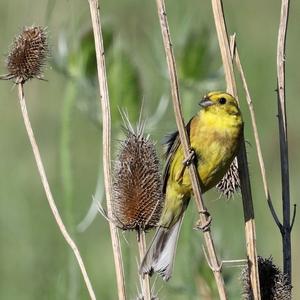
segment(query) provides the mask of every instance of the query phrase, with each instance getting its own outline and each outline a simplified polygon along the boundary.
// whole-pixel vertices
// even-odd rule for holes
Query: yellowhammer
[[[240,144],[243,128],[243,120],[237,102],[233,96],[225,92],[211,92],[204,97],[200,102],[200,110],[189,122],[186,127],[189,136],[191,147],[194,152],[196,166],[200,177],[201,185],[201,190],[203,193],[215,186],[222,178],[228,169],[233,159],[236,155]],[[184,213],[188,205],[192,192],[192,188],[187,168],[183,165],[184,156],[178,133],[177,132],[171,135],[167,143],[167,159],[163,179],[163,189],[165,196],[165,203],[155,236],[141,264],[140,271],[143,274],[157,272],[166,280],[171,277],[175,255],[177,242]]]

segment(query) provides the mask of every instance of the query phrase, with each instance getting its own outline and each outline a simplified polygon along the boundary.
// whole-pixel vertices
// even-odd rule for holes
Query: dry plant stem
[[[252,125],[256,146],[257,153],[263,184],[266,199],[272,215],[275,222],[281,231],[282,226],[277,215],[271,199],[270,193],[268,185],[265,167],[264,161],[262,153],[260,140],[258,132],[255,114],[252,98],[251,98],[246,80],[242,66],[240,61],[239,54],[235,40],[235,36],[231,36],[230,43],[230,48],[232,49],[231,53],[235,60],[236,65],[240,75],[245,93],[248,106],[250,113]]]
[[[90,298],[90,299],[95,300],[96,297],[87,273],[82,259],[79,251],[75,243],[72,239],[67,231],[58,211],[49,186],[45,171],[40,154],[39,149],[34,136],[27,110],[26,105],[24,91],[22,83],[18,83],[18,94],[23,118],[26,129],[31,145],[34,155],[39,173],[46,195],[47,199],[53,215],[58,226],[64,238],[74,253],[76,258],[85,282]]]
[[[141,230],[138,232],[137,233],[137,239],[139,254],[140,258],[140,262],[142,261],[146,253],[146,236],[145,231]],[[140,274],[139,276],[140,276],[142,287],[142,291],[143,299],[146,300],[151,300],[151,290],[150,285],[149,276],[150,275],[146,274],[144,276]]]
[[[256,238],[254,214],[253,204],[252,200],[251,189],[245,143],[244,138],[243,138],[238,156],[239,176],[240,176],[245,224],[245,230],[246,246],[251,286],[254,300],[258,300],[261,299],[260,291],[256,244]],[[228,92],[237,97],[237,92],[234,74],[233,67],[228,38],[223,10],[222,1],[220,0],[212,0],[212,7],[219,43],[224,69]]]
[[[171,87],[173,106],[181,143],[183,146],[184,154],[186,158],[190,155],[190,147],[188,138],[183,119],[180,101],[178,82],[176,72],[176,66],[170,35],[164,0],[157,0],[158,15],[159,17],[164,46],[166,55],[169,74]],[[209,229],[203,233],[208,255],[210,265],[215,277],[220,299],[227,299],[224,281],[221,272],[221,266],[217,257],[214,244],[210,230]],[[199,214],[199,218],[202,225],[208,222],[208,216],[202,213],[206,210],[201,194],[199,177],[193,162],[189,168],[193,191],[196,204]]]
[[[101,108],[102,112],[103,140],[103,165],[105,189],[107,204],[108,215],[112,220],[111,201],[112,194],[111,183],[111,140],[111,121],[109,99],[104,53],[104,49],[102,33],[98,0],[88,0],[90,8],[95,44],[97,64]],[[118,300],[126,300],[125,283],[123,265],[121,249],[118,230],[113,222],[109,222],[114,258],[118,292]]]
[[[291,257],[291,231],[290,208],[290,195],[289,172],[288,146],[287,127],[286,107],[285,90],[285,55],[286,39],[290,0],[282,0],[280,20],[277,48],[277,83],[278,115],[279,129],[280,147],[281,169],[282,191],[283,225],[281,232],[283,245],[283,266],[284,272],[288,277],[290,283],[291,281],[292,270]]]

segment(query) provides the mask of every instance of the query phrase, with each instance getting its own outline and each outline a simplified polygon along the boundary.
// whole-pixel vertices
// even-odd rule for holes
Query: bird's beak
[[[199,103],[200,106],[205,108],[206,107],[210,106],[214,103],[212,101],[205,97],[205,98],[202,99]]]

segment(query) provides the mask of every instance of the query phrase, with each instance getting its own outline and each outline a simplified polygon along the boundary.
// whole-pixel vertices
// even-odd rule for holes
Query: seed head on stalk
[[[240,190],[240,181],[238,171],[238,167],[237,158],[234,158],[227,172],[216,186],[217,190],[222,194],[228,199],[232,197],[234,193]]]
[[[8,74],[0,76],[0,79],[8,80],[13,79],[17,83],[24,83],[28,80],[33,78],[42,79],[43,77],[43,69],[46,63],[49,53],[46,30],[40,26],[30,26],[24,28],[21,33],[17,36],[13,42],[10,50],[6,60],[6,66],[8,70]]]
[[[262,300],[291,300],[291,292],[292,286],[289,284],[287,276],[273,263],[272,257],[267,258],[263,258],[259,256],[258,259],[258,263],[259,275],[261,294]],[[242,272],[243,298],[245,300],[252,300],[251,287],[249,275],[248,265]]]
[[[126,138],[120,144],[120,149],[114,165],[113,195],[112,208],[113,218],[119,228],[126,230],[147,230],[156,226],[159,220],[162,208],[163,197],[161,177],[159,165],[159,161],[154,144],[149,136],[144,136],[144,123],[140,120],[135,131],[129,121],[126,113],[122,113]]]
[[[38,145],[36,141],[34,133],[27,109],[24,90],[24,85],[26,81],[32,78],[42,79],[42,70],[46,63],[46,59],[48,55],[48,47],[45,29],[41,27],[32,26],[30,27],[25,27],[19,36],[17,36],[6,59],[6,63],[9,73],[5,75],[0,76],[0,79],[7,80],[14,80],[18,88],[18,94],[20,106],[24,123],[35,159],[37,167],[46,196],[50,209],[63,237],[73,252],[81,272],[91,299],[96,300],[96,297],[94,292],[87,272],[79,250],[76,244],[70,235],[65,226],[58,210],[54,199],[51,190],[43,163]]]

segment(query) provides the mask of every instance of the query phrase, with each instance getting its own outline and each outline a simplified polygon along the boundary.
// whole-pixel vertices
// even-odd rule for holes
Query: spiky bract
[[[159,167],[159,161],[156,152],[154,143],[147,137],[143,136],[143,126],[139,126],[135,132],[129,124],[126,129],[126,139],[121,142],[121,147],[114,166],[113,199],[112,206],[112,214],[117,226],[125,230],[146,230],[156,226],[159,220],[162,208],[162,203],[163,199],[161,177]]]
[[[289,284],[287,276],[273,263],[272,257],[267,258],[263,258],[259,256],[258,259],[259,279],[260,281],[261,299],[264,300],[291,300],[291,292],[292,286]],[[252,300],[253,298],[251,291],[251,287],[248,268],[247,266],[242,272],[243,298],[245,300]]]
[[[240,188],[240,181],[238,171],[238,167],[237,158],[235,158],[232,162],[228,170],[221,180],[216,186],[217,189],[228,199],[232,197],[234,193],[238,191]]]
[[[39,26],[32,26],[28,27],[25,27],[21,33],[16,37],[13,43],[10,51],[6,60],[7,69],[9,73],[1,78],[4,79],[14,79],[18,83],[24,83],[28,80],[32,78],[41,78],[43,69],[44,65],[45,67],[46,60],[49,54],[48,46],[47,37],[45,29]]]

